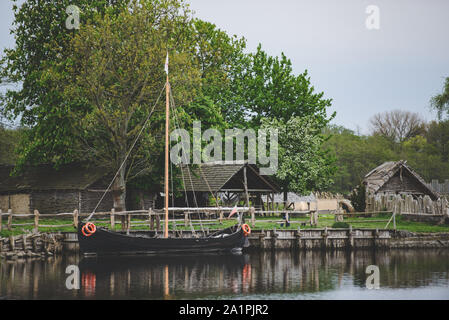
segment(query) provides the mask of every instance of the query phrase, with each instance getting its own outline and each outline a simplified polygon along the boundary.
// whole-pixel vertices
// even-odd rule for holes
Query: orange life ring
[[[243,232],[245,236],[247,236],[251,233],[251,229],[249,225],[247,224],[243,224],[242,227]]]
[[[96,227],[93,223],[89,222],[82,227],[82,230],[81,230],[84,236],[88,237],[95,233],[96,231]]]

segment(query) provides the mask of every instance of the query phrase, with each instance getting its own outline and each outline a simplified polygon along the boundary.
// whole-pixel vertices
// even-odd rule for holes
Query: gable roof
[[[243,191],[243,184],[241,180],[243,179],[243,168],[247,166],[248,191],[275,192],[279,192],[279,187],[267,176],[260,175],[258,167],[243,161],[234,161],[228,162],[225,161],[221,162],[214,162],[202,164],[196,168],[191,168],[188,166],[181,166],[181,179],[184,179],[186,191],[190,192],[194,191],[196,192],[239,191]]]
[[[412,168],[408,166],[404,160],[394,161],[386,162],[372,170],[365,176],[364,181],[366,186],[366,190],[370,193],[375,193],[393,177],[400,169],[407,170],[414,179],[428,192],[431,197],[435,199],[439,198],[439,194],[430,188],[428,186],[421,176],[416,173]]]
[[[87,167],[81,164],[62,165],[57,171],[52,165],[42,165],[29,167],[25,167],[23,173],[17,176],[10,175],[15,166],[5,165],[0,166],[0,192],[4,193],[7,192],[57,190],[83,190],[107,175],[106,170],[98,167]]]

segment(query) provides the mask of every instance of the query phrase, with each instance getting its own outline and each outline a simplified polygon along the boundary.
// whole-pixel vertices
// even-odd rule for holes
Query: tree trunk
[[[113,205],[116,212],[122,211],[126,211],[126,205],[125,201],[126,197],[126,192],[125,171],[125,167],[127,166],[123,166],[123,167],[124,168],[120,169],[120,172],[115,179],[113,185],[112,184],[113,201]]]
[[[287,210],[288,194],[288,191],[284,191],[283,194],[284,210]]]

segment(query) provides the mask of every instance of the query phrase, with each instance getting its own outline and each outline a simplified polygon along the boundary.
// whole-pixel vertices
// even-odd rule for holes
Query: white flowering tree
[[[284,201],[286,204],[288,191],[304,194],[311,191],[327,188],[332,182],[332,176],[335,172],[334,159],[327,151],[323,150],[322,145],[325,139],[322,133],[323,123],[313,115],[301,117],[293,117],[286,121],[275,119],[263,119],[263,128],[277,128],[279,133],[279,165],[275,176],[281,186],[284,193]]]

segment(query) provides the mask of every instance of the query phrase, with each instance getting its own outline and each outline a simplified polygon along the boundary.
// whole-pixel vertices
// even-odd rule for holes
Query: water
[[[174,257],[124,257],[93,259],[83,259],[74,254],[47,259],[22,262],[0,261],[0,297],[4,299],[296,299],[449,299],[449,250],[392,250],[388,252],[359,251],[351,253],[341,252],[268,252],[237,255]],[[67,290],[66,285],[66,269],[70,265],[79,265],[81,290]],[[370,265],[378,265],[380,273],[380,289],[366,289],[366,268]]]

